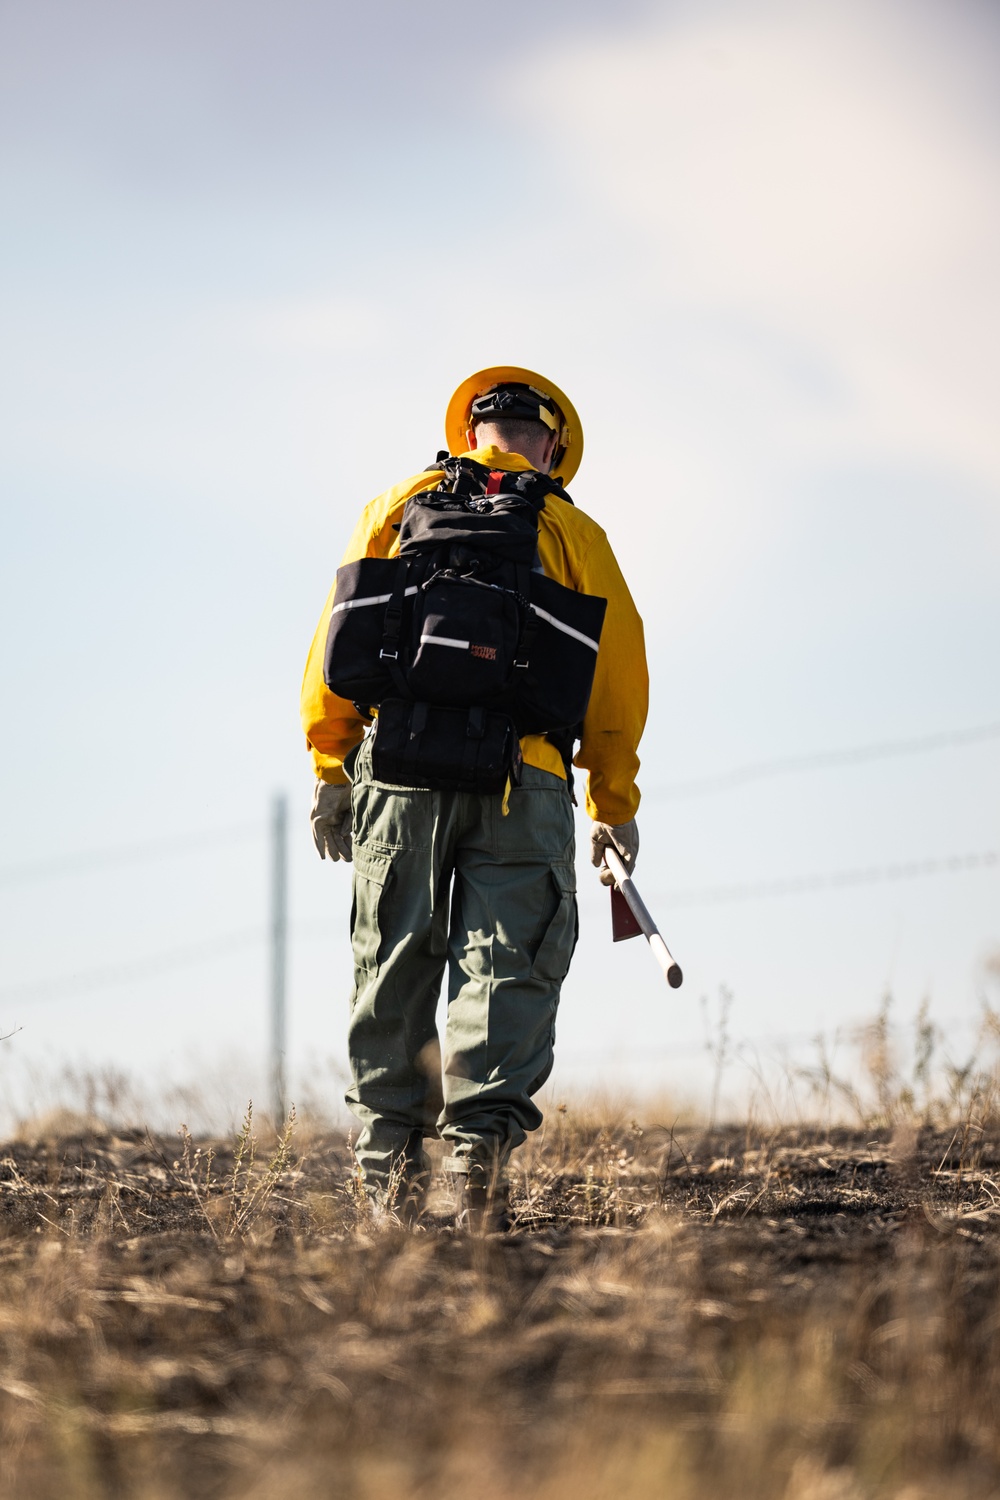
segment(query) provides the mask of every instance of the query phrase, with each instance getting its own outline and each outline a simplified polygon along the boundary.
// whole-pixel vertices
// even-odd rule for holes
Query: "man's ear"
[[[475,450],[477,447],[477,442],[475,429],[470,427],[466,432],[467,446],[469,451]]]
[[[551,429],[548,434],[545,452],[544,460],[546,467],[546,472],[550,472],[558,443],[558,433]]]

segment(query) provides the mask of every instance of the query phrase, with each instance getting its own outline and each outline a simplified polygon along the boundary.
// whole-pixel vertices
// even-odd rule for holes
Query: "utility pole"
[[[281,1132],[286,1116],[286,1077],[285,1072],[286,1028],[287,924],[287,797],[278,793],[272,802],[271,877],[271,1085],[273,1119],[276,1131]]]

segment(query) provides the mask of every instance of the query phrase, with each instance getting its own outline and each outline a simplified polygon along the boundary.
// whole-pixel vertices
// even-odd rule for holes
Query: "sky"
[[[574,500],[606,527],[646,624],[652,705],[642,753],[639,884],[685,970],[685,987],[668,993],[642,942],[611,947],[606,895],[580,855],[581,942],[561,1003],[554,1091],[601,1084],[682,1100],[705,1092],[714,1064],[705,1046],[725,992],[739,1054],[724,1081],[734,1097],[775,1066],[787,1082],[822,1032],[847,1057],[854,1031],[891,991],[901,1042],[925,998],[955,1059],[966,1055],[1000,938],[1000,586],[1000,88],[1000,14],[988,0],[655,0],[512,5],[479,21],[455,3],[236,2],[0,1],[0,338],[3,676],[0,1035],[0,1087],[9,1117],[37,1112],[74,1076],[131,1074],[147,1099],[195,1089],[222,1112],[266,1095],[268,816],[276,793],[290,799],[290,1095],[331,1100],[341,1088],[350,975],[348,873],[317,861],[307,828],[312,779],[296,715],[304,653],[361,504],[434,457],[449,393],[473,369],[509,361],[545,372],[573,397],[587,434]],[[725,782],[729,771],[819,756],[828,761]],[[910,752],[837,761],[837,752],[903,742]],[[877,878],[927,861],[934,873]],[[140,845],[144,858],[95,862]]]

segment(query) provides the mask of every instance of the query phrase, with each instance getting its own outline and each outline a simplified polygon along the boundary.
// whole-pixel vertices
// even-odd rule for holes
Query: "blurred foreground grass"
[[[1000,1494],[1000,1266],[1000,1128],[992,1111],[932,1125],[911,1120],[862,1129],[675,1129],[558,1110],[522,1154],[515,1180],[516,1232],[479,1241],[453,1234],[442,1195],[420,1230],[372,1224],[356,1194],[342,1136],[305,1132],[261,1151],[248,1128],[235,1143],[101,1133],[10,1141],[0,1147],[0,1496],[9,1497],[271,1500],[275,1497],[428,1497],[713,1500],[963,1500]]]

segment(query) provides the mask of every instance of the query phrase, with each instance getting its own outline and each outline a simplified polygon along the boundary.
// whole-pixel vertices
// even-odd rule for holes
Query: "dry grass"
[[[963,1500],[1000,1493],[1000,1383],[996,1354],[1000,1283],[1000,1135],[992,1118],[967,1116],[947,1129],[905,1122],[855,1131],[642,1128],[558,1110],[523,1154],[516,1181],[517,1230],[479,1241],[453,1234],[440,1199],[425,1230],[371,1225],[351,1188],[351,1161],[339,1138],[320,1135],[259,1150],[250,1119],[235,1143],[90,1135],[0,1146],[0,1495],[7,1497],[272,1500],[272,1496],[499,1500],[516,1492],[546,1500],[665,1497],[669,1500]]]

